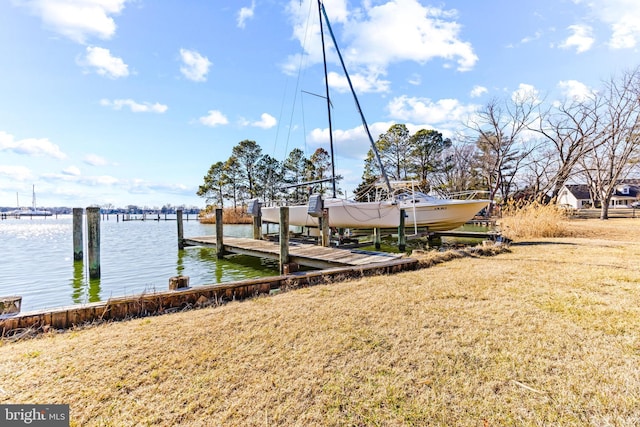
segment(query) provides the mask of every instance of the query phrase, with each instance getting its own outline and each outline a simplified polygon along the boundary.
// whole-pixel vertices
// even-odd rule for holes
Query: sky
[[[0,0],[0,206],[31,206],[34,185],[39,207],[83,207],[94,205],[123,207],[206,206],[196,192],[212,163],[228,160],[233,147],[243,140],[257,141],[264,153],[283,161],[292,149],[301,148],[309,157],[319,146],[329,151],[324,79],[316,0]],[[616,74],[640,66],[640,3],[636,0],[444,0],[324,0],[325,7],[374,140],[396,122],[405,124],[412,133],[422,128],[436,130],[453,137],[473,114],[493,99],[507,99],[520,91],[532,92],[547,102],[583,96]],[[345,178],[340,185],[349,197],[359,182],[369,145],[334,49],[327,52],[332,108],[336,172]]]

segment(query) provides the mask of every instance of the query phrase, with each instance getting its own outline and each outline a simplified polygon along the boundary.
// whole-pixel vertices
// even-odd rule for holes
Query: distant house
[[[565,184],[559,193],[557,201],[558,205],[579,209],[588,208],[592,206],[592,202],[588,186],[583,184]]]
[[[583,184],[568,184],[563,186],[560,192],[557,200],[557,204],[564,206],[580,209],[592,207],[592,201],[588,186]],[[620,180],[611,199],[609,208],[622,208],[631,207],[632,203],[640,200],[640,179],[629,179],[625,180]],[[595,200],[596,207],[600,207],[600,200]]]

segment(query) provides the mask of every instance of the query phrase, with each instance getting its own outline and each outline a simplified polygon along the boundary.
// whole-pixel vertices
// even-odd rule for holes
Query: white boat
[[[329,226],[335,228],[361,229],[366,228],[397,228],[401,222],[401,212],[404,212],[405,227],[425,227],[430,231],[444,231],[457,228],[471,219],[490,202],[485,199],[443,199],[413,191],[413,183],[404,181],[395,183],[395,190],[389,181],[364,116],[339,49],[336,42],[321,0],[317,0],[320,17],[320,30],[322,38],[322,14],[324,16],[336,50],[367,135],[381,171],[383,180],[387,189],[387,200],[361,202],[336,198],[335,175],[331,121],[331,104],[327,83],[326,86],[326,96],[329,125],[329,135],[331,151],[332,173],[333,197],[319,201],[319,196],[314,196],[314,202],[310,213],[309,205],[299,205],[289,206],[289,224],[293,226],[318,227],[320,212],[317,205],[321,204],[328,213]],[[260,207],[262,220],[266,222],[279,223],[279,206]],[[327,82],[326,65],[325,60],[325,82]],[[411,185],[411,191],[407,190]]]
[[[400,223],[401,210],[405,215],[405,227],[415,227],[426,228],[430,231],[445,231],[457,228],[464,224],[471,219],[488,204],[489,200],[479,199],[464,200],[454,199],[442,199],[417,192],[389,200],[374,202],[357,202],[343,199],[331,198],[323,200],[324,207],[328,212],[329,226],[335,228],[361,229],[366,228],[397,228]],[[289,206],[289,224],[293,226],[312,227],[318,227],[318,217],[309,214],[309,205]],[[279,223],[280,207],[262,207],[261,212],[262,220],[266,222]]]
[[[18,217],[23,216],[51,216],[52,212],[48,210],[44,210],[28,208],[19,209],[7,212],[8,216]]]
[[[41,209],[37,209],[36,206],[35,185],[32,188],[32,207],[24,207],[22,208],[18,207],[18,209],[12,211],[6,212],[6,215],[16,217],[27,216],[31,217],[36,216],[51,216],[52,212],[48,210]],[[18,194],[16,192],[17,203],[19,207]]]

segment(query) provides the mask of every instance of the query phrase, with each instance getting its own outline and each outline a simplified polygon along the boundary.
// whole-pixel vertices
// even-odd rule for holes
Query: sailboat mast
[[[32,185],[32,202],[33,210],[37,209],[36,208],[36,202],[35,189],[35,185]]]
[[[339,48],[324,7],[320,5],[320,0],[318,0],[322,13],[324,16],[330,34],[347,80],[353,97],[359,113],[360,114],[362,123],[370,142],[371,146],[379,165],[382,174],[389,192],[389,194],[392,194],[392,189],[387,175],[369,129],[354,88]],[[325,71],[326,69],[326,60],[325,62]]]
[[[331,114],[331,103],[329,89],[327,66],[323,26],[322,11],[323,9],[322,4],[322,0],[318,0],[318,11],[320,27],[320,33],[322,44],[322,48],[324,69],[325,91],[326,95],[329,133],[330,150],[332,174],[332,190],[333,198],[336,198],[335,163],[334,157],[333,136]]]

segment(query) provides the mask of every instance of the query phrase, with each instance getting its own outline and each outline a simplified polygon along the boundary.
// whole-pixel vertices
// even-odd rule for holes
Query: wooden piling
[[[280,274],[284,274],[284,266],[289,263],[289,207],[280,207],[279,216],[279,232],[280,254],[279,264]]]
[[[262,228],[261,211],[262,210],[258,209],[258,214],[254,216],[253,217],[253,238],[259,241],[262,237]]]
[[[183,222],[182,220],[183,212],[180,208],[176,212],[177,218],[176,216],[177,222],[177,227],[178,249],[183,251],[184,247],[184,243]]]
[[[373,235],[374,245],[376,250],[380,250],[381,246],[381,232],[380,228],[374,228],[373,231]]]
[[[217,258],[221,259],[224,255],[225,251],[224,252],[223,235],[223,208],[216,208],[215,212],[216,222],[216,246]]]
[[[73,216],[73,255],[74,261],[83,261],[83,208],[73,208],[72,212]]]
[[[169,279],[169,289],[171,290],[175,290],[189,287],[189,276],[174,276]]]
[[[100,268],[100,207],[86,207],[87,225],[88,249],[89,277],[91,278],[100,278],[101,273]]]
[[[400,252],[404,252],[406,248],[406,244],[405,223],[405,210],[401,208],[400,213],[400,219],[398,229],[398,247]]]
[[[22,296],[9,296],[7,297],[0,297],[0,315],[7,314],[12,314],[19,313],[21,308]]]
[[[324,247],[330,247],[331,231],[329,225],[329,210],[325,208],[322,211],[322,215],[323,216],[319,217],[321,236],[321,245]]]

